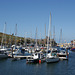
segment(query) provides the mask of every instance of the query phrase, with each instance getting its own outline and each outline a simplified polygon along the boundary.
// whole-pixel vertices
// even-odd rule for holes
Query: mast
[[[50,46],[52,46],[51,39],[52,39],[51,28],[51,11],[50,14]]]
[[[27,48],[27,36],[28,32],[26,32],[25,35],[25,45]]]
[[[60,31],[60,36],[59,43],[62,43],[62,28]]]
[[[4,45],[3,42],[5,43],[5,48],[6,46],[6,33],[5,35],[6,29],[6,23],[5,21],[4,27],[3,34],[2,38],[1,47]]]
[[[24,35],[24,47],[26,45],[26,41],[25,34]]]
[[[54,25],[53,34],[53,45],[54,47],[55,35],[55,27]]]
[[[51,23],[50,25],[51,19],[50,21],[51,17],[51,13],[50,12],[49,24],[48,34],[47,43],[47,50],[49,50],[49,40],[51,39],[48,39],[52,37],[50,37],[51,33]]]
[[[30,43],[32,43],[32,30],[31,33]]]
[[[6,33],[5,35],[5,48],[6,46]],[[6,21],[5,24],[5,29],[4,34],[6,31]]]
[[[46,44],[46,23],[45,26],[45,43],[43,44]]]
[[[11,38],[11,29],[10,32],[9,43],[10,41],[9,45],[10,43],[10,48],[11,46],[11,41],[12,43]]]
[[[39,45],[41,44],[42,37],[41,39],[42,34],[40,32],[40,36]]]
[[[17,25],[16,23],[15,30],[15,45],[16,47],[17,38],[16,34],[17,36]]]
[[[37,47],[37,27],[36,29],[36,49]]]

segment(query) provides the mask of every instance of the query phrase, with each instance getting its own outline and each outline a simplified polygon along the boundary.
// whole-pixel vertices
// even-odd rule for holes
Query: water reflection
[[[0,60],[0,74],[3,75],[7,74],[8,75],[74,75],[75,73],[74,69],[75,71],[75,52],[71,52],[69,56],[69,60],[67,62],[67,60],[56,62],[58,63],[52,63],[48,64],[45,62],[40,64],[36,63],[38,64],[26,64],[26,59],[15,61],[12,62],[10,58],[8,59],[6,59]]]

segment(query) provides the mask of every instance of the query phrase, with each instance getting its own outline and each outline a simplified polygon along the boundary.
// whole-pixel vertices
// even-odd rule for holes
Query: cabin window
[[[64,51],[63,53],[65,53]]]
[[[35,55],[37,55],[36,53]]]
[[[50,51],[49,49],[48,53],[52,52]]]

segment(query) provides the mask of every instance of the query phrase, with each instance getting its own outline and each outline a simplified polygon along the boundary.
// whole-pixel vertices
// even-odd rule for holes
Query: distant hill
[[[1,45],[2,39],[3,37],[3,44],[2,42],[3,45],[7,44],[5,45],[15,44],[15,41],[17,45],[21,45],[20,44],[24,45],[24,43],[29,43],[27,44],[31,43],[35,43],[35,39],[28,38],[24,39],[24,37],[14,36],[14,34],[10,35],[11,34],[4,34],[0,32],[0,45]],[[47,37],[44,39],[37,39],[37,43],[40,44],[44,45],[47,44]],[[52,38],[52,44],[57,45],[57,44]],[[53,43],[53,41],[54,41],[54,42]]]
[[[15,40],[16,38],[16,43],[20,42],[21,40],[25,40],[23,39],[25,38],[21,37],[16,36],[16,37],[12,34],[13,35],[5,34],[4,34],[0,32],[0,44],[1,46],[2,39],[3,37],[3,44],[6,44],[4,43],[9,44],[10,44],[11,41],[13,45],[14,43],[15,45]]]

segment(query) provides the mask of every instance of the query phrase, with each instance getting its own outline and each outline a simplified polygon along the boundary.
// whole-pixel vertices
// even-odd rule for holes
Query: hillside
[[[3,44],[5,44],[6,42],[7,45],[11,43],[14,44],[15,44],[15,40],[16,38],[16,42],[19,43],[20,41],[24,41],[24,39],[25,38],[21,37],[16,36],[16,37],[12,34],[13,35],[5,34],[4,34],[0,32],[0,44],[1,46],[2,39],[3,37]]]
[[[1,41],[3,45],[5,45],[5,44],[9,46],[13,44],[15,44],[15,41],[17,45],[21,45],[19,44],[25,45],[25,43],[29,43],[27,44],[31,43],[35,43],[35,39],[28,38],[24,39],[24,37],[22,37],[16,36],[15,38],[14,34],[10,35],[8,34],[4,34],[0,32],[0,44],[1,46]],[[47,44],[47,37],[44,39],[37,39],[37,42],[40,46],[40,44],[45,45]],[[52,46],[53,44],[56,45],[56,43],[53,39],[52,42]],[[3,42],[2,42],[2,38],[3,38]],[[53,41],[54,41],[54,42],[53,43]]]

